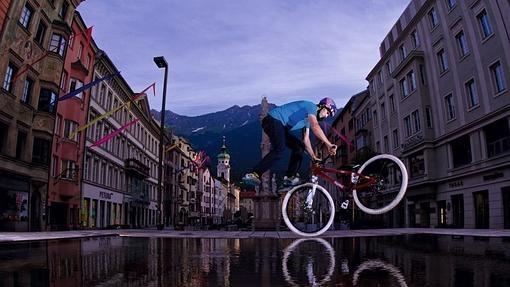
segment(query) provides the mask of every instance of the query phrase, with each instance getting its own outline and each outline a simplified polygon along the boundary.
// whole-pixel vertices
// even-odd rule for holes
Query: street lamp
[[[165,133],[164,125],[165,121],[165,113],[166,93],[167,89],[168,69],[168,64],[163,56],[154,57],[154,61],[158,68],[164,68],[165,70],[163,90],[163,94],[161,110],[160,132],[159,153],[158,186],[158,206],[157,227],[159,230],[163,229],[163,222],[162,218],[163,214],[162,209],[162,201],[163,189],[162,185],[163,167],[163,152]]]

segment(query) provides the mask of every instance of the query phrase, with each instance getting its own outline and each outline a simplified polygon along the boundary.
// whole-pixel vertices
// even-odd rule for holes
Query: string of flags
[[[137,102],[143,98],[143,96],[146,96],[146,91],[148,91],[152,86],[154,97],[155,95],[155,83],[153,83],[150,85],[140,93],[135,94],[133,98],[121,105],[112,109],[109,111],[95,118],[86,124],[77,128],[76,130],[70,133],[68,137],[72,138],[79,132],[81,132],[101,120],[105,118],[109,117],[118,111],[127,106],[127,110],[131,108],[131,104]],[[117,131],[116,129],[114,132]]]

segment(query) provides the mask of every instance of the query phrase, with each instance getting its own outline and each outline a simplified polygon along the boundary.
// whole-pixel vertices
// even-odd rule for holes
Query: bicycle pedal
[[[349,200],[344,200],[346,201],[342,202],[341,207],[343,209],[347,209],[349,204]]]

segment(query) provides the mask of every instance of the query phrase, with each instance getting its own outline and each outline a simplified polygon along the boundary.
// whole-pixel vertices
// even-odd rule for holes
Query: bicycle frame
[[[357,188],[362,188],[370,186],[368,185],[376,184],[377,180],[372,177],[363,175],[352,171],[332,169],[333,168],[326,168],[319,165],[312,165],[312,175],[322,178],[329,182],[338,187],[343,191],[352,191],[352,187],[354,183],[358,182],[359,178],[368,180],[362,184],[357,185]],[[337,174],[349,176],[350,180],[348,186],[344,185],[344,184],[328,175],[327,173],[333,174]],[[353,179],[359,177],[355,180]]]

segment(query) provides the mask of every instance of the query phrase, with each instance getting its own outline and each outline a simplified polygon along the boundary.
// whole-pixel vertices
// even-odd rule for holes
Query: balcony
[[[125,160],[125,169],[126,173],[142,178],[146,178],[149,177],[149,171],[150,171],[149,167],[145,165],[141,162],[133,158],[131,158]]]

